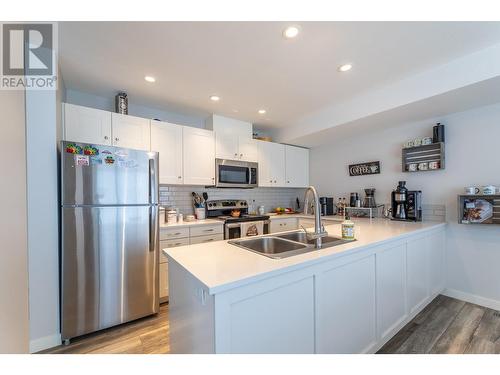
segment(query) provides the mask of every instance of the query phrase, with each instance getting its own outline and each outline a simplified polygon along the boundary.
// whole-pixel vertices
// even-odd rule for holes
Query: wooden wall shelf
[[[480,195],[458,195],[458,222],[461,224],[480,225],[496,225],[500,224],[500,194],[490,195],[478,194]]]
[[[424,145],[407,148],[402,148],[402,171],[410,173],[432,171],[440,170],[445,169],[445,145],[443,141],[438,143],[433,143],[428,145]],[[438,162],[440,167],[436,169],[432,169],[420,170],[418,169],[414,171],[409,170],[409,164],[429,163],[430,162]]]

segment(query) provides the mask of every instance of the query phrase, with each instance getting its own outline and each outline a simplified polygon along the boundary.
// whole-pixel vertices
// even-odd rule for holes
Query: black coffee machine
[[[409,221],[422,221],[422,191],[410,191],[405,187],[406,181],[399,181],[396,189],[392,192],[391,196],[392,220]]]
[[[333,215],[335,214],[334,209],[334,205],[333,198],[327,197],[320,197],[319,200],[321,210],[321,214],[322,216],[329,215]]]

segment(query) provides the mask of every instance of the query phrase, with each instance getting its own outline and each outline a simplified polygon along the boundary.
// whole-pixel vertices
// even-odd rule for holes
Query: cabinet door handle
[[[270,180],[270,184],[271,183],[274,181]]]
[[[178,179],[181,179],[182,177],[183,176],[178,176]]]
[[[107,140],[108,140],[108,136],[104,136],[104,139]]]
[[[274,183],[277,183],[276,179],[275,181],[274,179]]]
[[[240,154],[240,158],[243,157],[243,154]]]
[[[287,183],[290,183],[290,181],[287,181]]]
[[[119,138],[117,137],[115,137],[115,141],[118,142],[119,140]]]
[[[214,240],[212,237],[211,239],[207,239],[202,242],[207,242],[214,241]]]
[[[236,157],[239,155],[236,153],[233,155]]]

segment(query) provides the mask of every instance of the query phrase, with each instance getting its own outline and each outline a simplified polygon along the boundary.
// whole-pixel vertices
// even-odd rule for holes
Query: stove
[[[268,234],[270,225],[269,216],[263,215],[253,215],[248,213],[248,204],[246,200],[241,200],[231,199],[229,200],[212,200],[206,202],[206,217],[217,219],[224,221],[224,239],[230,239],[239,238],[253,235]],[[235,217],[230,214],[234,211],[240,211],[240,216]]]

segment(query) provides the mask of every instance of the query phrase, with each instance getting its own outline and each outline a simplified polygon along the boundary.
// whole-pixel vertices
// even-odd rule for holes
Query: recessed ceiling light
[[[220,97],[216,95],[212,95],[211,97],[210,95],[210,100],[216,102],[218,102],[220,99]]]
[[[156,81],[154,77],[150,76],[145,76],[144,78],[147,82],[154,83]]]
[[[265,114],[266,112],[266,110],[265,109],[262,109],[258,110],[258,113],[261,114]]]
[[[288,26],[283,32],[283,36],[286,38],[291,39],[296,37],[299,33],[299,28],[295,26]]]
[[[338,70],[340,72],[346,72],[352,69],[352,65],[350,64],[344,64],[340,66],[339,65]]]

